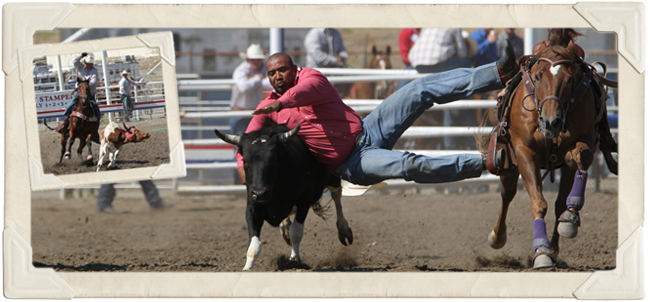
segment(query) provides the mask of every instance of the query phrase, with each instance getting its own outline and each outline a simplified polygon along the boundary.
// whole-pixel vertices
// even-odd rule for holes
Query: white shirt
[[[131,84],[133,84],[139,86],[143,83],[140,81],[136,82],[131,80],[126,77],[122,77],[122,78],[119,83],[119,94],[123,94],[130,95],[131,88]]]
[[[78,56],[73,59],[73,63],[78,73],[78,76],[84,80],[88,80],[89,82],[90,93],[94,95],[96,91],[97,84],[99,83],[99,79],[98,70],[95,68],[87,69],[84,63],[81,62],[81,56]]]
[[[264,91],[272,90],[273,89],[267,76],[261,79],[257,76],[250,78],[252,76],[258,74],[266,75],[266,69],[263,63],[260,70],[256,74],[248,62],[244,61],[233,71],[233,80],[235,80],[235,85],[232,90],[230,105],[232,107],[236,107],[241,109],[250,110],[256,109],[257,105],[264,99]]]
[[[344,62],[349,58],[341,34],[337,29],[331,28],[312,28],[305,37],[304,44],[305,48],[307,51],[307,63],[306,67],[314,68],[323,67],[340,67],[337,61],[337,55],[341,56]]]

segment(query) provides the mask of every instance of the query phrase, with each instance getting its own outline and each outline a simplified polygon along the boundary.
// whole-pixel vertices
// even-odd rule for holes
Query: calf
[[[238,152],[243,156],[245,164],[247,195],[246,217],[249,235],[249,245],[246,264],[244,270],[252,269],[255,261],[261,252],[260,230],[265,220],[273,226],[280,226],[283,237],[292,248],[291,260],[300,261],[299,246],[303,235],[304,223],[310,207],[315,211],[321,208],[319,201],[325,189],[329,189],[336,206],[339,239],[344,246],[353,242],[353,235],[342,212],[341,201],[342,190],[340,179],[329,172],[324,165],[315,159],[301,139],[297,136],[300,126],[292,130],[272,122],[268,122],[261,130],[241,135],[223,134],[215,130],[216,135],[224,141],[238,146]],[[287,217],[295,211],[295,220],[292,224]]]
[[[123,123],[125,129],[121,129],[115,122],[111,122],[102,132],[100,136],[101,143],[99,160],[97,164],[97,173],[99,171],[107,154],[110,162],[107,166],[107,169],[111,168],[114,164],[118,155],[125,144],[130,143],[135,143],[140,142],[150,137],[148,133],[135,128],[134,126],[128,127]]]

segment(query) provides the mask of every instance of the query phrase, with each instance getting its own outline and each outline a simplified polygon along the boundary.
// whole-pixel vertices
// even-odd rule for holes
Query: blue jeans
[[[151,209],[156,208],[162,205],[163,201],[159,195],[158,190],[156,186],[153,181],[149,180],[143,180],[139,182],[141,186],[146,199]],[[113,183],[106,184],[102,184],[99,191],[97,205],[98,210],[102,210],[109,207],[112,207],[112,203],[115,196],[115,189]]]
[[[406,129],[426,110],[435,103],[442,104],[468,97],[474,93],[503,88],[495,63],[491,63],[474,69],[463,68],[430,75],[413,81],[391,95],[363,120],[363,130],[359,143],[341,166],[341,177],[349,182],[361,185],[371,185],[387,179],[399,178],[420,183],[438,183],[455,181],[480,176],[482,172],[482,160],[479,154],[462,154],[445,156],[434,158],[408,152],[392,151],[393,146]]]
[[[130,121],[134,105],[132,100],[129,95],[124,94],[120,94],[120,98],[122,102],[124,117],[125,117],[125,121]]]
[[[95,112],[95,115],[99,120],[101,117],[100,111],[98,105],[95,100],[95,95],[90,95],[89,100]],[[66,118],[71,112],[73,107],[78,103],[79,99],[78,95],[76,95],[71,102],[69,102],[66,108],[64,115]]]

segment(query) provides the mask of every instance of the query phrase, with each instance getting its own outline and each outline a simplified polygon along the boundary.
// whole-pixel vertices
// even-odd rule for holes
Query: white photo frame
[[[30,232],[30,198],[27,147],[24,114],[8,114],[24,110],[21,102],[6,102],[6,144],[13,147],[6,149],[6,202],[4,240],[5,296],[12,298],[135,297],[421,297],[557,297],[585,299],[639,299],[644,297],[643,247],[643,166],[635,159],[643,158],[643,111],[645,67],[645,8],[643,3],[621,2],[580,3],[573,5],[270,5],[122,5],[50,3],[46,5],[31,3],[9,4],[4,5],[3,68],[6,74],[7,99],[21,99],[17,54],[20,47],[32,45],[31,38],[35,30],[50,30],[56,27],[82,28],[88,25],[87,15],[94,15],[93,24],[105,27],[319,27],[327,26],[340,27],[554,27],[593,28],[598,31],[618,33],[619,67],[620,80],[619,96],[624,101],[620,103],[619,144],[619,179],[618,246],[615,270],[579,273],[495,273],[491,272],[375,273],[97,273],[42,272],[49,269],[34,269],[31,263]],[[277,18],[282,15],[302,16],[297,23],[295,18]],[[126,16],[122,18],[109,17],[116,15]]]
[[[131,36],[69,43],[45,44],[18,48],[18,67],[22,90],[26,127],[27,147],[31,187],[33,191],[101,183],[127,181],[146,179],[159,179],[186,176],[183,146],[180,134],[180,123],[178,101],[175,82],[175,60],[172,35],[171,31]],[[140,48],[159,49],[164,85],[167,92],[165,96],[165,104],[166,118],[168,127],[169,163],[156,166],[114,170],[96,172],[92,166],[90,172],[58,175],[44,173],[37,121],[37,110],[34,102],[29,102],[36,99],[33,78],[33,62],[35,58],[76,53],[81,49],[88,52],[115,51],[126,51]],[[73,157],[71,161],[79,161]],[[103,131],[103,127],[98,130]]]

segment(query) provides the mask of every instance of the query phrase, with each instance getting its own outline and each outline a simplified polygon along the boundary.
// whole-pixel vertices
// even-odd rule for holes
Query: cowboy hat
[[[94,55],[91,53],[90,53],[82,59],[82,62],[88,64],[94,64]]]
[[[124,75],[128,75],[129,73],[129,71],[125,70],[123,70],[121,74]]]
[[[239,56],[243,59],[266,59],[266,57],[260,44],[251,44],[247,49],[246,53],[241,52]]]

